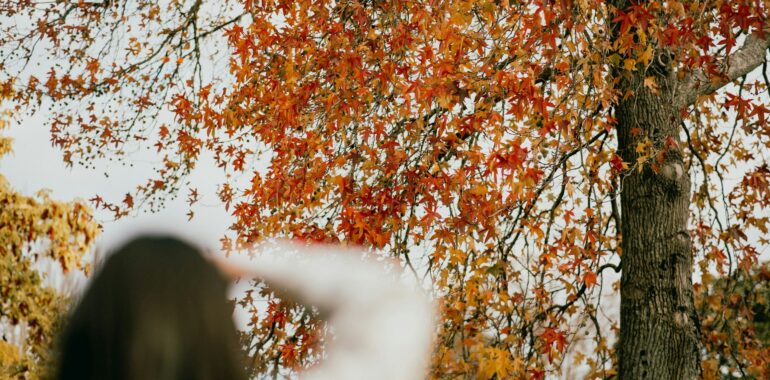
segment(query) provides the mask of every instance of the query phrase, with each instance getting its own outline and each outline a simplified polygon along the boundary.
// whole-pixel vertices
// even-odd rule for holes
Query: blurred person
[[[225,273],[232,278],[257,278],[282,291],[282,295],[318,309],[327,319],[335,336],[325,347],[324,361],[300,374],[302,380],[415,380],[423,378],[432,346],[434,307],[422,290],[404,283],[397,273],[387,273],[381,263],[362,258],[362,251],[322,245],[304,246],[282,242],[252,256],[213,257],[213,265],[191,246],[171,238],[144,238],[135,239],[109,257],[78,305],[64,332],[58,379],[169,379],[244,379],[240,354],[234,349],[237,343],[232,311],[226,300],[227,283],[219,273]]]
[[[109,256],[97,272],[65,325],[60,340],[60,351],[55,378],[62,380],[114,379],[119,380],[182,380],[246,379],[238,347],[237,333],[232,316],[233,308],[227,300],[228,281],[212,263],[203,257],[199,250],[188,244],[170,237],[141,237],[127,243]]]

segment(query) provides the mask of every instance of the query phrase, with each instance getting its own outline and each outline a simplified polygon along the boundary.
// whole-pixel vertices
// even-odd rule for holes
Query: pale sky
[[[14,138],[13,153],[0,159],[0,171],[17,191],[30,195],[41,189],[51,189],[53,199],[64,201],[80,198],[86,200],[98,195],[114,202],[120,202],[126,193],[133,190],[153,174],[153,164],[160,161],[151,151],[134,153],[127,159],[135,165],[131,167],[112,161],[102,160],[96,163],[96,169],[87,169],[81,166],[67,167],[63,162],[61,152],[50,144],[48,130],[45,124],[45,115],[41,110],[32,117],[22,118],[0,134]],[[221,170],[215,166],[211,157],[204,155],[189,179],[192,186],[198,188],[200,199],[193,207],[195,217],[188,223],[187,189],[174,200],[168,200],[164,209],[156,214],[140,210],[115,222],[110,211],[96,210],[96,218],[103,226],[103,232],[97,242],[101,248],[109,248],[138,233],[145,232],[161,233],[166,232],[176,234],[206,247],[217,247],[219,239],[226,231],[231,219],[216,195],[216,185],[224,179]]]

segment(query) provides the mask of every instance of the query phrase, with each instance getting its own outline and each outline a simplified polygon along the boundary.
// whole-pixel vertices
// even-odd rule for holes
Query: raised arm
[[[387,273],[382,263],[363,258],[363,252],[330,246],[302,246],[283,242],[268,251],[258,253],[254,258],[232,257],[225,260],[228,270],[255,277],[281,289],[301,303],[318,307],[327,315],[334,332],[334,339],[327,345],[326,358],[322,363],[301,375],[301,379],[308,380],[387,379],[400,380],[423,379],[432,344],[434,309],[426,294],[415,286],[410,286],[400,279],[396,273]]]

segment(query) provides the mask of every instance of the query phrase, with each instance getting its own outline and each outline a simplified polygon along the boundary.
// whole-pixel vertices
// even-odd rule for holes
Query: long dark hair
[[[58,364],[55,373],[56,379],[181,380],[246,379],[237,345],[237,335],[232,316],[233,307],[227,303],[227,282],[218,270],[194,247],[174,238],[166,237],[140,237],[128,243],[109,256],[103,266],[96,274],[64,328],[59,344]]]

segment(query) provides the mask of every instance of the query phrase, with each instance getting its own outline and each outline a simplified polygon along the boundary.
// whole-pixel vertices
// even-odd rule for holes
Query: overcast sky
[[[30,195],[41,189],[51,189],[53,199],[65,201],[79,198],[87,200],[97,195],[114,202],[122,200],[125,194],[146,181],[153,173],[153,167],[159,160],[150,150],[134,153],[129,158],[133,167],[105,160],[97,162],[96,169],[87,169],[80,166],[68,167],[63,163],[61,151],[51,146],[43,112],[39,112],[32,117],[21,118],[9,128],[0,133],[14,138],[13,154],[0,158],[0,171],[17,191]],[[103,232],[98,241],[100,248],[109,248],[134,235],[143,232],[161,233],[166,232],[180,235],[196,243],[211,247],[217,247],[219,238],[225,233],[231,219],[216,195],[216,185],[225,178],[209,156],[204,155],[189,179],[193,187],[198,187],[200,199],[193,209],[195,216],[188,222],[187,190],[176,199],[167,201],[165,209],[157,213],[138,211],[115,222],[109,211],[96,210],[96,217],[103,227]]]

